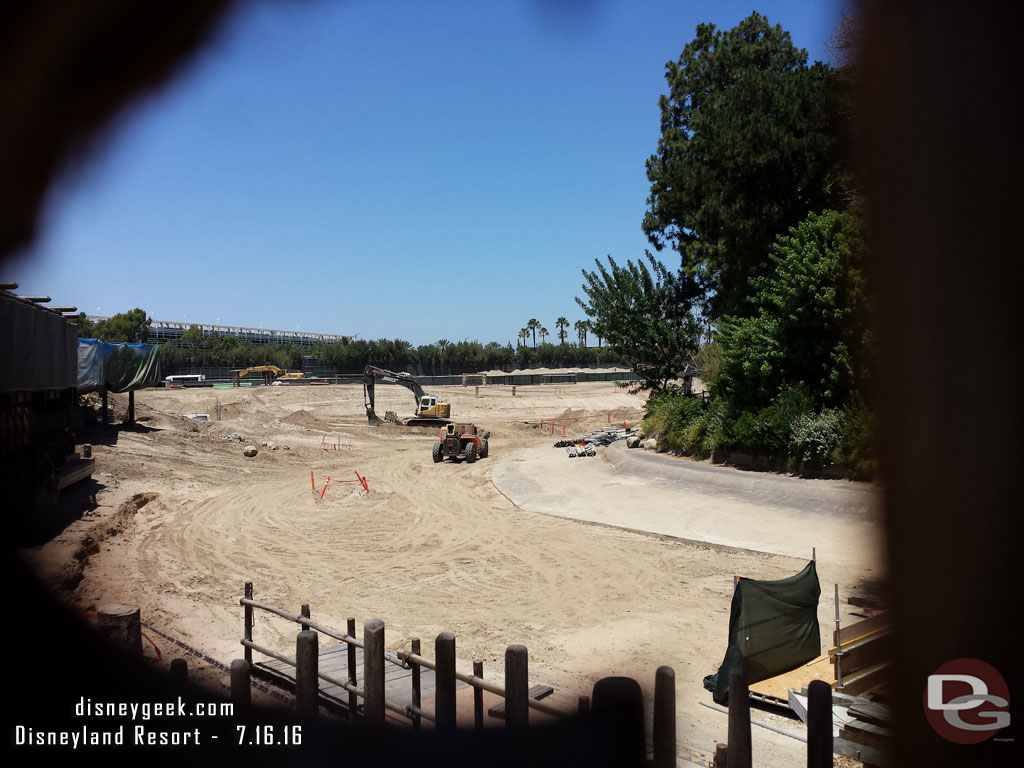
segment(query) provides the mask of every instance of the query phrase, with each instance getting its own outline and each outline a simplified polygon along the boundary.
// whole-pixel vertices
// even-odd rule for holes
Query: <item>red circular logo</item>
[[[943,738],[959,744],[973,744],[982,742],[1010,724],[1009,699],[1008,686],[999,672],[989,664],[974,658],[960,658],[943,664],[928,679],[924,697],[925,714],[931,726]]]

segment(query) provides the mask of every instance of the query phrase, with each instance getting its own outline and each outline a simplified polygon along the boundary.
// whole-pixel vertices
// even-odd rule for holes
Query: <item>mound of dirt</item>
[[[324,430],[327,425],[322,422],[309,411],[300,409],[281,419],[283,423],[314,429]]]

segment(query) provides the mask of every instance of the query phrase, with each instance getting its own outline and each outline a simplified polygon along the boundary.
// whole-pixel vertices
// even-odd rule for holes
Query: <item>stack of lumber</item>
[[[854,696],[883,688],[892,652],[892,635],[888,613],[883,612],[833,631],[833,647],[827,652],[836,670],[834,678],[837,682],[836,688],[846,694]]]

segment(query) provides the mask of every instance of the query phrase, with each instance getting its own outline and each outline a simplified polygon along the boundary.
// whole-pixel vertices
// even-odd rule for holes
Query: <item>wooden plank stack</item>
[[[836,670],[836,689],[848,695],[857,695],[884,687],[892,652],[892,634],[888,615],[883,612],[842,628],[833,634],[833,645],[828,654]]]

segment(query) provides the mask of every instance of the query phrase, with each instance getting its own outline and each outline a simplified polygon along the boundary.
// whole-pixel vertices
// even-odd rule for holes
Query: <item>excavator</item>
[[[234,373],[234,385],[239,386],[242,378],[251,373],[262,373],[263,375],[265,384],[269,386],[280,381],[295,380],[302,380],[306,378],[302,372],[291,372],[272,365],[262,365],[260,366],[254,366],[238,371]]]
[[[369,424],[374,425],[387,421],[408,426],[437,426],[451,423],[451,409],[450,404],[438,401],[436,396],[426,394],[421,386],[406,372],[395,372],[369,365],[365,367],[363,379],[364,391],[364,402]],[[375,413],[374,387],[377,381],[404,386],[412,391],[417,403],[415,417],[399,421],[396,412],[387,411],[383,420]]]

